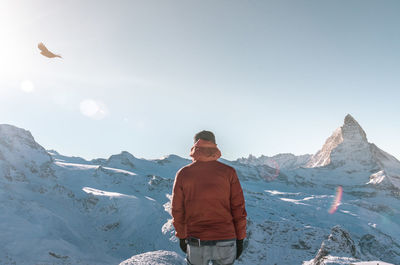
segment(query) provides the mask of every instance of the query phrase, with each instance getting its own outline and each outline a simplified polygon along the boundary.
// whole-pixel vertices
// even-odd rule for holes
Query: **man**
[[[241,186],[235,170],[229,166],[217,161],[221,154],[217,147],[214,134],[209,131],[201,131],[194,136],[195,143],[191,150],[192,163],[180,169],[176,175],[173,189],[172,202],[172,208],[173,224],[176,231],[176,235],[180,240],[180,247],[187,255],[187,264],[192,265],[207,265],[210,260],[213,264],[224,265],[233,264],[243,251],[243,240],[246,235],[246,216],[245,203]]]

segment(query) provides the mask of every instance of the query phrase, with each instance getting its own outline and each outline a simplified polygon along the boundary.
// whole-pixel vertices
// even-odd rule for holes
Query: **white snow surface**
[[[170,199],[174,177],[177,170],[192,161],[174,155],[152,160],[137,158],[125,151],[106,159],[101,158],[88,161],[82,158],[64,156],[53,150],[47,151],[35,141],[28,131],[9,125],[0,125],[0,250],[0,265],[60,264],[89,265],[122,264],[184,264],[184,256],[175,237],[170,214]],[[239,161],[220,160],[236,169],[244,191],[248,221],[247,235],[243,255],[234,263],[239,265],[260,264],[315,264],[316,260],[329,264],[345,264],[376,260],[383,264],[400,264],[400,193],[394,183],[400,170],[397,159],[373,146],[371,158],[377,163],[372,166],[363,165],[357,157],[342,165],[310,167],[282,167],[277,177],[273,179],[264,179],[263,170],[271,171],[268,164]],[[343,193],[337,212],[330,214],[329,210],[337,195],[335,189],[342,185]],[[359,134],[353,141],[364,141],[364,135],[358,130],[351,129]],[[354,155],[358,156],[360,144],[349,145],[356,149]]]
[[[375,261],[368,261],[356,262],[349,264],[352,265],[396,265],[394,264],[393,264],[377,260],[373,260]]]
[[[137,255],[134,256],[129,259],[122,262],[118,265],[169,265],[173,264],[180,265],[184,265],[186,264],[185,259],[184,259],[175,252],[158,250],[159,251],[153,251],[144,253]]]

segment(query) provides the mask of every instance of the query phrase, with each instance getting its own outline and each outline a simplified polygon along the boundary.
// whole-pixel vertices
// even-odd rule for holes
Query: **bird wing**
[[[38,48],[43,52],[49,52],[49,51],[42,42],[38,44]]]

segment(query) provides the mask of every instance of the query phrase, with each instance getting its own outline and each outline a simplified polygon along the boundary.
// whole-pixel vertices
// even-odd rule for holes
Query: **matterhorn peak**
[[[307,167],[318,167],[330,165],[335,167],[344,165],[351,160],[360,162],[363,164],[368,164],[371,160],[369,144],[367,140],[367,137],[365,132],[356,120],[349,114],[347,114],[344,120],[344,124],[333,132],[333,133],[326,141],[321,150],[311,157],[310,161],[307,163]]]
[[[349,114],[345,117],[343,126],[336,129],[333,133],[326,141],[321,150],[312,156],[305,167],[323,167],[328,166],[334,168],[344,167],[352,171],[366,170],[375,173],[370,176],[369,184],[392,185],[400,189],[400,162],[394,157],[379,148],[374,144],[368,142],[367,137],[365,132],[355,119]]]
[[[358,124],[357,122],[351,114],[347,114],[345,117],[344,122],[345,124],[354,123]]]
[[[365,132],[356,120],[349,114],[347,114],[344,120],[344,124],[341,128],[343,139],[345,140],[360,141],[367,142],[367,138]]]

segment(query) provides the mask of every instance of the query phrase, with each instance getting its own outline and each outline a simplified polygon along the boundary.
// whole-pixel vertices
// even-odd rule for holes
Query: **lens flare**
[[[336,190],[336,195],[331,207],[329,211],[329,214],[332,214],[336,212],[338,208],[341,203],[342,198],[343,190],[342,186],[338,186]]]
[[[83,100],[80,104],[80,110],[82,114],[93,119],[99,120],[104,118],[108,113],[108,110],[106,106],[103,102],[97,100],[89,99],[85,99],[87,100]]]

